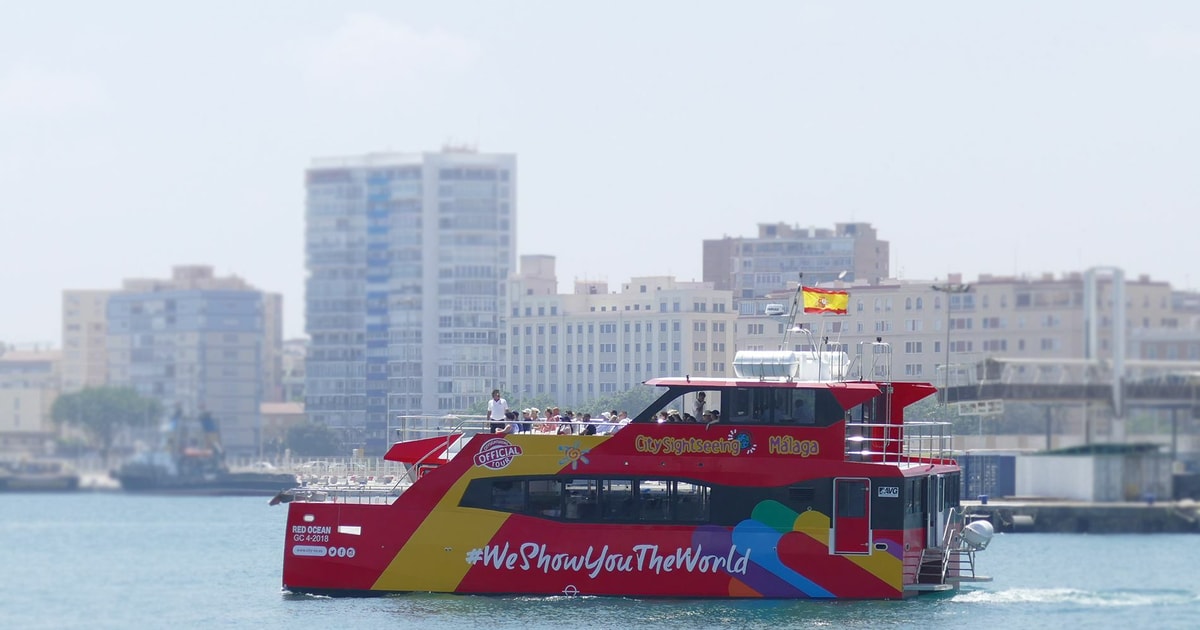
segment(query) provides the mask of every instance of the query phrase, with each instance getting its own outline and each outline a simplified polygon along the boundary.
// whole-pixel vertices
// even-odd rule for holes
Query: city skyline
[[[891,275],[900,279],[1056,274],[1110,265],[1190,290],[1197,280],[1188,255],[1197,218],[1200,120],[1200,89],[1189,79],[1200,59],[1200,8],[1187,3],[974,7],[932,2],[925,11],[883,6],[864,9],[772,3],[731,22],[726,4],[609,4],[601,11],[541,2],[501,7],[469,2],[400,7],[382,2],[355,2],[351,8],[310,3],[168,7],[140,1],[101,6],[67,1],[67,14],[36,5],[15,8],[0,30],[0,183],[6,191],[0,282],[8,307],[0,313],[0,342],[60,344],[62,291],[106,288],[125,278],[161,276],[177,265],[204,264],[284,296],[284,333],[291,338],[303,333],[303,171],[313,159],[379,152],[426,152],[454,143],[516,155],[521,167],[517,253],[556,256],[562,293],[578,278],[618,283],[645,274],[700,280],[702,240],[754,234],[758,222],[824,228],[840,222],[869,222],[892,247]]]

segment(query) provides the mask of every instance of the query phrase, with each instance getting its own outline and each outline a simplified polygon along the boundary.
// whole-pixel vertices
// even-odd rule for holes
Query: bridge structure
[[[1129,409],[1141,407],[1200,410],[1200,361],[1126,360],[1119,374],[1111,361],[1099,359],[1044,359],[989,357],[976,363],[951,365],[947,375],[941,379],[943,401],[948,404],[975,403],[992,400],[1005,400],[1053,403],[1089,401],[1106,404],[1115,417],[1124,417]]]
[[[1124,439],[1125,418],[1132,409],[1169,410],[1171,421],[1171,453],[1177,455],[1179,422],[1181,418],[1200,417],[1200,361],[1129,359],[1126,355],[1126,334],[1110,334],[1102,354],[1101,331],[1125,331],[1126,327],[1124,272],[1116,267],[1094,267],[1085,272],[1083,285],[1084,356],[1080,358],[1039,358],[985,357],[975,362],[939,365],[937,384],[941,389],[941,400],[962,415],[993,416],[1002,414],[1004,401],[1040,403],[1044,405],[1046,419],[1047,449],[1051,442],[1051,426],[1055,409],[1084,408],[1084,441],[1091,442],[1091,430],[1087,416],[1091,408],[1112,418],[1110,437],[1116,442]],[[1102,312],[1100,287],[1103,282],[1109,282],[1108,313]]]
[[[1043,359],[991,357],[970,364],[954,364],[941,374],[940,399],[959,415],[987,417],[1003,414],[1005,402],[1025,402],[1043,405],[1046,416],[1046,449],[1051,444],[1051,427],[1054,409],[1074,409],[1083,404],[1088,409],[1108,412],[1112,420],[1110,439],[1117,441],[1125,439],[1124,420],[1131,411],[1141,409],[1167,410],[1171,420],[1170,452],[1173,460],[1178,457],[1180,421],[1200,417],[1200,361],[1125,360],[1118,373],[1114,362],[1104,359]],[[1085,417],[1085,441],[1091,442],[1091,430]]]

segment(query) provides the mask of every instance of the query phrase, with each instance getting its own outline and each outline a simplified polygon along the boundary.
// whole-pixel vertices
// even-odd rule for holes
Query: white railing
[[[388,424],[388,443],[400,442],[430,437],[436,435],[448,435],[452,433],[464,433],[464,439],[480,432],[488,432],[490,423],[486,416],[446,414],[447,415],[400,415]]]
[[[848,422],[846,426],[846,457],[848,461],[864,461],[898,463],[932,463],[954,459],[952,425],[948,422],[906,422],[902,424],[865,423]]]

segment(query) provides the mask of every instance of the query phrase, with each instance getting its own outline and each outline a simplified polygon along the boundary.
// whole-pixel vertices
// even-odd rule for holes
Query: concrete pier
[[[1017,499],[991,500],[984,504],[978,501],[964,501],[963,505],[969,521],[973,518],[987,518],[997,532],[1019,533],[1024,532],[1051,533],[1200,533],[1200,504],[1193,500],[1113,503],[1094,503],[1032,499]]]

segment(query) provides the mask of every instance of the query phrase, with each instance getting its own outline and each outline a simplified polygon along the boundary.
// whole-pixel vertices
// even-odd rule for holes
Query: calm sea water
[[[1200,628],[1200,538],[1195,535],[998,535],[989,549],[978,556],[983,571],[995,581],[969,586],[959,593],[897,602],[691,601],[553,597],[533,598],[417,595],[364,599],[336,599],[285,595],[279,590],[286,508],[268,506],[266,498],[184,498],[136,496],[119,493],[0,495],[0,628],[255,628],[388,628],[653,628],[914,628],[1015,627],[1020,629],[1078,627],[1112,628],[1154,625],[1155,629]]]

